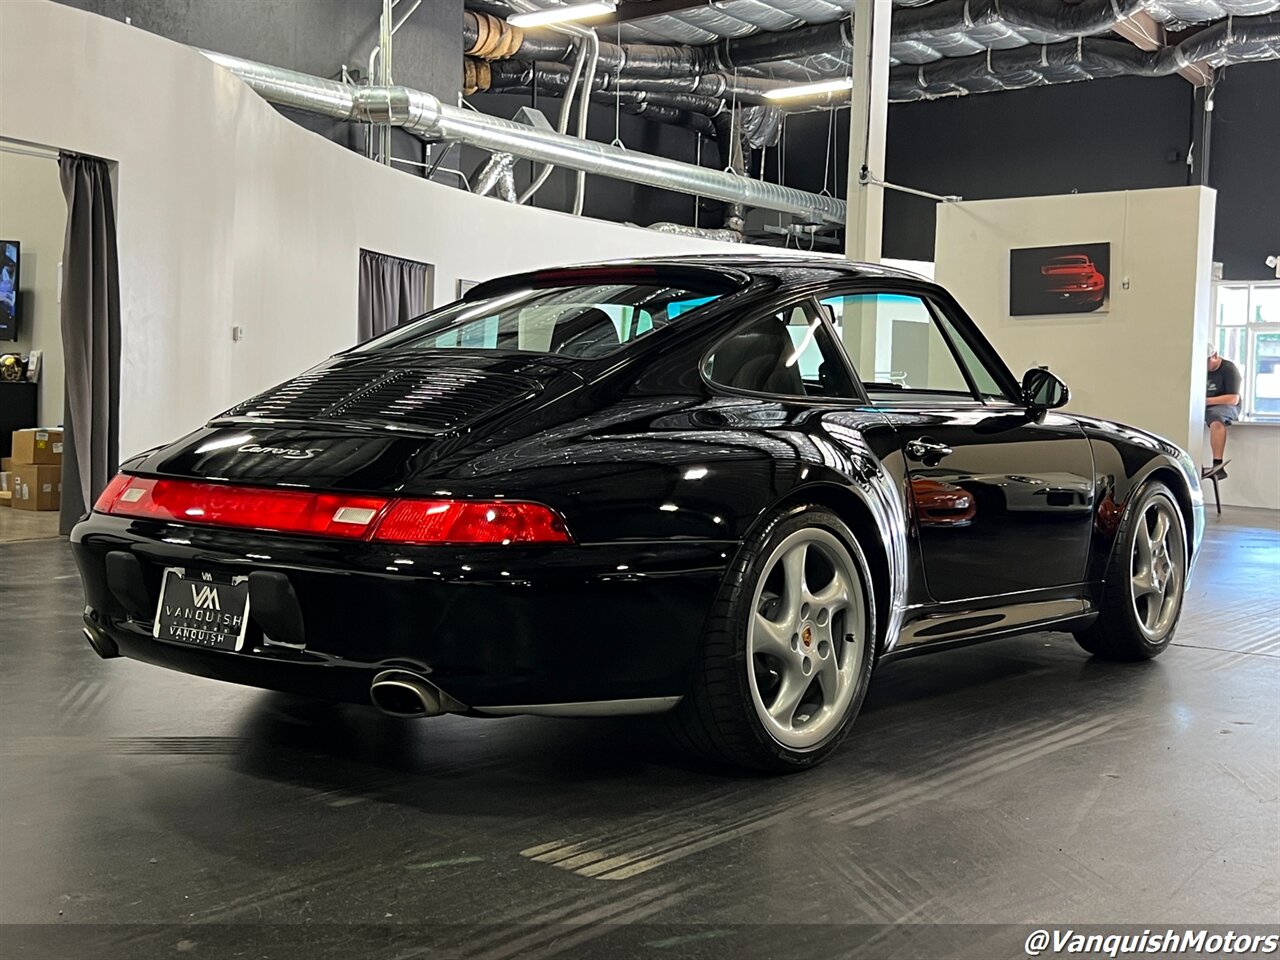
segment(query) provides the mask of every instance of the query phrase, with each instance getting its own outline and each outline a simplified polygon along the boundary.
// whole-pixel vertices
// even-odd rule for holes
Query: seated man
[[[1203,470],[1203,476],[1207,478],[1216,474],[1218,479],[1225,479],[1227,475],[1223,463],[1228,426],[1239,418],[1242,379],[1238,367],[1231,361],[1221,357],[1216,346],[1210,343],[1208,349],[1208,373],[1207,377],[1205,422],[1209,426],[1213,465]]]

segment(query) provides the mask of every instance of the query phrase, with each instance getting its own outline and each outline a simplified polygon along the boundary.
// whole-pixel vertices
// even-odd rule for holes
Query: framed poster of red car
[[[1110,243],[1087,243],[1047,247],[1014,249],[1010,251],[1010,316],[1024,316],[1106,312],[1109,304]]]

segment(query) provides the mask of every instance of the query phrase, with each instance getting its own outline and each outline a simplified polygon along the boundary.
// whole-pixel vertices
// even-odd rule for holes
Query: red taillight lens
[[[94,505],[94,511],[109,513],[113,512],[114,504],[121,494],[129,485],[134,478],[124,474],[117,474],[108,484],[97,499]]]
[[[410,544],[572,543],[561,517],[548,507],[528,502],[417,500],[272,488],[256,488],[178,480],[117,475],[94,504],[98,512],[148,519]]]
[[[112,514],[151,519],[351,538],[364,537],[390,501],[386,498],[319,493],[302,490],[264,489],[154,478],[126,477],[125,482],[116,489],[118,477],[99,500],[96,509]],[[107,503],[108,493],[114,497]]]
[[[561,518],[548,507],[536,503],[496,501],[491,502],[402,500],[394,503],[375,531],[372,539],[377,541],[425,544],[439,543],[444,544],[571,543],[571,539]]]

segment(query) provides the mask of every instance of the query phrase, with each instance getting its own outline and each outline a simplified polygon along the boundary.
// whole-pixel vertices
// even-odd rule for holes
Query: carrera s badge
[[[270,447],[251,444],[239,447],[237,452],[244,453],[270,455],[294,460],[311,459],[322,452],[322,448],[310,448],[304,449],[292,448]]]

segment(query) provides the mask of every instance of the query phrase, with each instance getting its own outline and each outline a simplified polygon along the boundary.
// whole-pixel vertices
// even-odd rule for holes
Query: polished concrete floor
[[[1026,924],[1275,924],[1280,918],[1280,529],[1277,513],[1228,508],[1211,526],[1175,646],[1149,665],[1094,663],[1064,634],[1038,634],[889,665],[878,674],[854,734],[831,763],[804,775],[767,779],[731,775],[668,751],[642,725],[542,719],[391,721],[368,709],[312,703],[179,675],[125,660],[99,661],[79,637],[80,591],[65,540],[0,545],[0,957],[350,957],[1021,956]]]
[[[58,511],[31,511],[13,508],[5,504],[0,506],[0,543],[28,540],[50,539],[58,537],[59,517]]]

